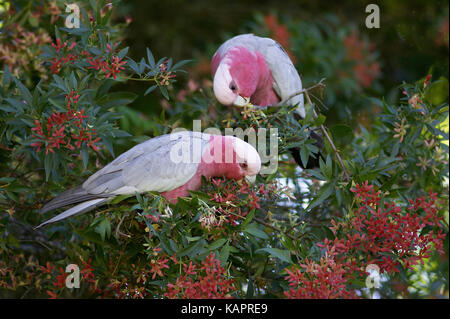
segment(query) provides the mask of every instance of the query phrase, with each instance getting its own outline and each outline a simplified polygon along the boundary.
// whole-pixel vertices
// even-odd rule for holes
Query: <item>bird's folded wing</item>
[[[109,164],[94,174],[87,180],[83,183],[82,187],[90,194],[111,194],[115,195],[124,194],[132,194],[136,192],[154,191],[161,192],[172,190],[187,183],[195,174],[200,161],[198,155],[201,157],[201,151],[209,141],[209,136],[206,134],[195,134],[191,132],[180,132],[182,133],[170,134],[151,139],[134,147],[128,151],[122,154]],[[197,160],[193,160],[192,156],[188,156],[187,160],[180,160],[180,158],[173,155],[179,155],[181,149],[189,155],[197,152]],[[200,145],[200,150],[193,151],[194,145]],[[177,154],[176,150],[180,150]]]
[[[279,43],[271,39],[265,38],[260,47],[260,51],[265,58],[274,80],[274,89],[280,97],[283,100],[296,93],[302,90],[302,82],[297,70],[286,52]],[[303,94],[299,94],[291,98],[287,101],[287,105],[298,105],[298,110],[303,119],[305,115],[304,110]]]

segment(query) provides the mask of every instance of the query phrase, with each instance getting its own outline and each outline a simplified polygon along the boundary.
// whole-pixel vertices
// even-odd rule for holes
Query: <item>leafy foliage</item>
[[[371,297],[365,282],[368,264],[376,264],[381,270],[382,286],[376,291],[383,297],[448,296],[448,80],[426,76],[412,84],[402,83],[400,90],[401,98],[391,104],[384,99],[360,96],[379,92],[382,79],[374,66],[381,63],[367,41],[332,17],[321,19],[314,24],[288,20],[286,27],[273,16],[257,16],[249,28],[258,35],[271,35],[288,47],[306,83],[311,84],[326,76],[325,98],[315,90],[307,91],[313,102],[306,104],[306,118],[298,121],[293,115],[294,107],[283,106],[264,109],[224,107],[215,100],[210,82],[192,79],[176,92],[174,84],[181,69],[188,61],[173,63],[171,58],[155,58],[149,48],[141,59],[132,59],[123,44],[123,26],[114,22],[113,9],[103,1],[83,2],[81,29],[67,29],[48,23],[62,7],[46,1],[39,22],[21,17],[35,17],[36,8],[29,4],[20,10],[10,8],[0,41],[2,45],[19,30],[22,34],[47,34],[51,39],[29,43],[34,57],[42,67],[26,70],[10,61],[3,61],[0,89],[0,234],[0,294],[7,297],[200,298],[248,298],[259,297],[326,298]],[[32,227],[45,218],[37,213],[43,202],[63,191],[79,184],[92,173],[106,164],[118,153],[150,137],[166,133],[177,127],[192,129],[194,119],[200,119],[203,127],[226,129],[248,128],[247,135],[270,128],[278,130],[277,156],[266,150],[265,163],[275,158],[279,163],[275,172],[258,176],[255,185],[221,179],[205,180],[201,189],[171,205],[159,194],[150,193],[119,197],[95,212],[53,224],[43,230],[34,231]],[[132,108],[138,94],[119,89],[123,83],[146,83],[141,95],[162,95],[160,116],[151,118]],[[288,149],[299,146],[303,163],[318,155],[318,148],[309,137],[312,131],[324,135],[325,144],[318,169],[300,170],[292,159]],[[334,108],[341,118],[366,106],[368,100],[377,112],[369,122],[356,124],[334,118],[333,111],[325,114],[323,106]],[[81,289],[65,288],[65,266],[78,263],[81,273]],[[429,281],[425,287],[417,280],[425,272]],[[334,73],[333,69],[345,70],[344,74]],[[343,160],[340,164],[334,146]],[[17,53],[24,48],[9,48]]]

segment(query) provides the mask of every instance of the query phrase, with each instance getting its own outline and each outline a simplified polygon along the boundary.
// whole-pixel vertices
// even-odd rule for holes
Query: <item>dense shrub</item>
[[[58,2],[43,1],[35,6],[18,1],[3,13],[0,37],[0,160],[0,296],[7,297],[203,298],[263,297],[292,298],[347,298],[370,297],[375,290],[382,297],[448,296],[448,80],[425,74],[413,84],[402,83],[396,103],[389,103],[381,97],[383,76],[376,50],[364,36],[332,17],[319,17],[316,22],[290,21],[283,23],[274,15],[258,16],[244,30],[275,38],[288,48],[307,86],[314,85],[323,77],[325,85],[310,91],[305,120],[294,120],[292,107],[284,106],[262,110],[251,108],[226,108],[214,99],[209,75],[202,75],[200,63],[190,65],[195,76],[181,88],[173,85],[186,61],[175,63],[169,58],[155,59],[149,48],[142,59],[131,59],[128,48],[122,45],[126,20],[103,1],[82,2],[81,29],[62,28],[64,7]],[[202,188],[172,205],[154,193],[118,197],[109,205],[83,215],[36,230],[32,228],[47,217],[38,213],[42,203],[65,190],[77,185],[119,153],[148,138],[169,132],[176,127],[192,128],[194,119],[202,119],[202,128],[278,128],[278,169],[272,175],[259,175],[254,185],[220,179],[206,180]],[[302,162],[319,151],[308,137],[312,130],[318,130],[322,124],[328,135],[319,168],[300,171],[287,150],[293,146],[300,146]],[[132,108],[138,94],[123,90],[122,83],[142,83],[146,86],[140,97],[152,94],[162,100],[157,106],[150,104],[148,115]],[[67,264],[78,264],[81,275],[81,289],[65,288]],[[368,265],[378,266],[381,286],[375,289],[367,289]],[[347,114],[357,114],[361,109],[376,114],[362,122],[359,117],[343,120]],[[425,285],[418,279],[423,272],[429,280]],[[162,107],[159,117],[147,116]]]

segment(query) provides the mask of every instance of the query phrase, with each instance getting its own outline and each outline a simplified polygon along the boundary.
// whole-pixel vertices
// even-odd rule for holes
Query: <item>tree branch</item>
[[[325,81],[325,78],[322,78],[319,82],[307,88],[301,90],[292,94],[288,97],[282,100],[279,104],[280,105],[282,105],[292,98],[296,96],[301,94],[306,93],[311,90],[317,87],[325,87],[325,84],[324,86],[323,81]]]
[[[342,169],[346,178],[348,183],[350,180],[350,176],[345,167],[337,149],[332,140],[328,134],[323,124],[322,125],[321,123],[320,128],[322,132],[330,144]],[[312,103],[310,98],[307,91],[306,93],[305,91],[305,95],[308,103],[312,106]],[[314,116],[317,117],[317,113],[313,108]]]

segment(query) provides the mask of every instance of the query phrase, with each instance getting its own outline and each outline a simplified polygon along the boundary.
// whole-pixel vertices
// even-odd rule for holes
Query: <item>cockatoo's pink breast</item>
[[[236,158],[236,154],[233,149],[232,140],[221,136],[211,135],[210,140],[210,148],[205,151],[199,164],[195,175],[185,184],[171,191],[161,193],[161,195],[168,199],[170,202],[176,203],[178,197],[185,197],[189,195],[188,190],[196,190],[200,188],[202,183],[202,176],[208,177],[219,177],[224,176],[227,178],[239,180],[243,178],[246,174],[242,174]],[[230,152],[228,161],[226,160],[227,150]]]
[[[252,104],[260,106],[264,106],[273,105],[279,102],[280,100],[273,87],[274,83],[274,80],[263,55],[256,51],[257,59],[257,63],[259,70],[260,75],[257,87],[250,100]]]

